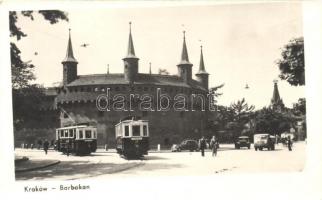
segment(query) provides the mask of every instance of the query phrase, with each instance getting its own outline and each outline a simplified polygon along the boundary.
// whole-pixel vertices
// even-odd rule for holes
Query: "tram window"
[[[91,130],[85,130],[85,138],[91,138]]]
[[[125,127],[124,125],[125,131],[124,135],[127,136],[129,136],[129,126],[127,124]]]
[[[60,130],[60,137],[64,137],[64,133],[63,130]]]
[[[96,131],[93,131],[93,138],[96,138]]]
[[[82,139],[83,139],[83,131],[81,130],[79,130],[79,138]]]
[[[70,129],[69,132],[69,137],[73,137],[73,129]]]
[[[147,136],[147,126],[145,125],[143,125],[143,136]]]
[[[136,125],[132,126],[132,136],[140,136],[140,126]]]
[[[64,137],[68,137],[68,130],[65,130],[64,133]]]

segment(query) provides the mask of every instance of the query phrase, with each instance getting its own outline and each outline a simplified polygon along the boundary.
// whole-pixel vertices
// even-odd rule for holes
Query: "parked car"
[[[240,138],[239,136],[235,142],[235,149],[240,149],[242,147],[247,147],[249,150],[251,145],[250,142],[250,138],[247,136],[240,136]]]
[[[197,141],[195,140],[188,139],[183,141],[178,145],[177,150],[178,152],[179,150],[179,152],[184,150],[188,150],[192,152],[193,151],[199,151],[199,146]]]
[[[265,133],[261,134],[255,134],[254,137],[254,147],[257,152],[257,149],[262,150],[264,149],[262,148],[267,148],[269,150],[275,150],[275,137],[269,134]]]

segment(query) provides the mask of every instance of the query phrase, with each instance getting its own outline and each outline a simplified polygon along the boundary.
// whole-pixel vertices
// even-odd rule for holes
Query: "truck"
[[[264,150],[262,149],[267,148],[267,150],[275,150],[275,136],[271,135],[267,133],[261,133],[259,134],[255,134],[254,137],[254,148],[256,152],[259,148],[259,150]]]

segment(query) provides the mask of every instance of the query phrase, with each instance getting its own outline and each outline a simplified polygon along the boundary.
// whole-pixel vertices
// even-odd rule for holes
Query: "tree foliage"
[[[33,70],[35,66],[34,65],[27,62],[22,61],[21,56],[20,57],[21,52],[15,43],[10,43],[11,58],[11,62],[12,82],[12,88],[15,89],[23,88],[28,87],[30,81],[34,80],[35,78],[35,74],[34,76]]]
[[[226,128],[232,131],[234,135],[235,138],[239,136],[247,129],[249,129],[249,127],[247,127],[247,123],[250,123],[250,121],[252,117],[255,106],[251,105],[248,105],[248,104],[244,98],[240,100],[231,104],[229,108],[229,112],[231,115],[232,121],[231,121],[227,124]]]
[[[282,48],[281,57],[277,62],[276,62],[280,70],[280,74],[279,76],[282,80],[286,80],[290,84],[294,86],[298,86],[305,85],[305,71],[304,50],[304,41],[303,37],[299,37],[291,40]]]
[[[210,101],[211,106],[214,108],[216,108],[217,98],[223,94],[221,93],[219,93],[218,90],[222,88],[224,85],[225,84],[220,84],[220,85],[213,87],[209,89]]]
[[[24,123],[30,119],[36,119],[39,115],[39,106],[44,96],[42,87],[38,85],[29,83],[33,80],[35,80],[35,76],[33,70],[36,67],[30,61],[24,62],[21,57],[21,52],[15,42],[11,42],[10,45],[11,60],[12,82],[13,108],[13,118],[15,130],[16,129],[22,128]],[[10,37],[18,41],[27,36],[27,35],[17,24],[19,17],[27,17],[34,21],[34,16],[33,16],[36,11],[20,11],[22,12],[10,11],[9,14],[9,19]],[[67,14],[64,12],[56,10],[43,10],[41,11],[37,11],[37,13],[44,17],[45,20],[50,22],[50,24],[54,24],[62,20],[68,21]]]
[[[307,115],[306,114],[306,99],[304,98],[299,98],[298,102],[294,104],[293,108],[292,110],[294,115],[299,116]]]
[[[229,107],[225,106],[218,105],[216,106],[217,110],[215,118],[211,123],[211,128],[215,131],[222,131],[231,136],[228,137],[234,137],[232,138],[226,138],[228,142],[229,142],[233,141],[236,137],[240,136],[246,129],[248,130],[247,124],[250,123],[250,122],[253,117],[254,112],[252,111],[256,108],[252,105],[248,105],[248,104],[245,99],[241,99],[236,102],[232,103]]]
[[[34,84],[35,85],[30,85],[27,87],[12,90],[13,100],[13,120],[15,127],[15,129],[18,129],[23,128],[28,120],[32,119],[35,121],[39,121],[39,114],[40,110],[39,107],[44,99],[44,95],[43,90],[45,89],[38,85]]]
[[[12,85],[13,89],[17,89],[27,87],[31,81],[36,79],[32,70],[36,67],[29,61],[26,62],[21,59],[21,52],[15,43],[11,41],[10,45],[11,59]],[[21,28],[16,25],[20,17],[27,17],[34,21],[34,11],[20,11],[22,12],[10,11],[9,14],[9,19],[10,37],[19,40],[23,38],[21,37],[26,37],[27,35]],[[44,19],[48,21],[52,24],[59,22],[60,20],[64,20],[68,21],[67,14],[64,12],[56,10],[43,10],[36,12],[44,17]]]
[[[291,116],[286,113],[277,112],[270,108],[264,108],[256,112],[255,117],[256,115],[255,121],[256,119],[256,132],[261,133],[269,133],[273,135],[277,134],[279,135],[284,132],[289,130],[294,120]]]
[[[236,102],[232,104],[231,104],[230,108],[232,111],[234,115],[234,121],[236,121],[241,122],[239,121],[247,122],[249,120],[249,116],[255,108],[256,107],[252,105],[248,105],[248,104],[244,98],[240,100],[239,100]]]

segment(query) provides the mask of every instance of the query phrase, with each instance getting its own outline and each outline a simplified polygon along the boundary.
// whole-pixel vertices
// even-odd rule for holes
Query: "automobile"
[[[275,136],[271,135],[267,133],[263,133],[261,134],[255,134],[254,137],[254,147],[256,152],[258,150],[256,149],[263,150],[265,148],[267,148],[267,150],[275,150]]]
[[[178,152],[179,150],[179,152],[184,150],[188,150],[192,152],[193,151],[199,151],[199,146],[197,141],[196,140],[188,139],[183,141],[178,145],[177,150]]]
[[[250,142],[250,138],[247,136],[240,136],[240,138],[239,136],[235,142],[235,149],[240,149],[242,147],[247,147],[249,150],[251,145]]]

